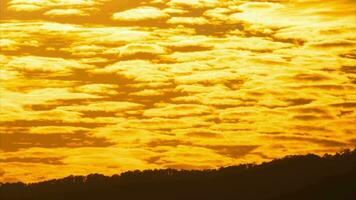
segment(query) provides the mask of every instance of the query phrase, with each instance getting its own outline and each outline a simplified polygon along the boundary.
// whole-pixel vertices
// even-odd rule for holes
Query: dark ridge
[[[131,171],[109,177],[98,174],[93,174],[86,176],[70,176],[65,178],[30,184],[18,183],[1,183],[0,188],[0,199],[5,200],[79,200],[83,199],[108,200],[114,199],[131,200],[221,200],[328,200],[356,200],[356,150],[351,151],[347,150],[333,155],[326,154],[322,157],[311,154],[300,156],[289,156],[258,165],[252,164],[245,164],[237,166],[226,167],[215,170],[175,170],[171,169],[159,170]]]

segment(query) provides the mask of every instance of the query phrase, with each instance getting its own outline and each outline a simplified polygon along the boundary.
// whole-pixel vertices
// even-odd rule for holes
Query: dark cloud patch
[[[191,131],[185,134],[186,136],[193,137],[210,138],[218,138],[223,136],[215,132],[211,131],[195,130],[193,131]]]
[[[59,100],[49,101],[44,104],[28,104],[23,107],[27,110],[36,111],[49,111],[54,109],[60,106],[72,106],[86,104],[90,102],[90,100],[88,99],[65,99],[63,100]]]
[[[315,99],[298,98],[288,98],[284,99],[280,99],[286,103],[273,105],[263,105],[263,106],[274,109],[275,108],[284,108],[296,106],[300,106],[309,104],[313,102],[314,100]]]
[[[316,107],[304,107],[300,108],[296,108],[290,109],[292,111],[303,114],[313,114],[326,115],[328,114],[327,109]]]
[[[240,89],[246,81],[245,79],[241,77],[240,79],[228,79],[222,83],[224,84],[224,85],[229,88],[235,90]],[[241,99],[245,102],[250,101],[254,101],[254,99]]]
[[[21,120],[9,121],[0,123],[3,126],[7,126],[19,128],[26,128],[40,126],[71,126],[78,127],[91,128],[102,127],[111,124],[110,122],[106,123],[92,122],[88,123],[84,122],[67,122],[51,120],[41,119],[43,120]]]
[[[145,160],[145,161],[150,164],[158,164],[161,158],[161,156],[151,156],[143,159]]]
[[[273,157],[271,157],[265,154],[266,153],[258,152],[254,152],[250,154],[261,156],[260,157],[263,159],[271,160],[275,158]]]
[[[252,151],[259,147],[258,145],[204,145],[206,146],[202,145],[200,146],[206,148],[216,151],[219,154],[233,158],[239,158],[243,157],[248,154]]]
[[[356,74],[356,66],[342,66],[340,70],[343,72],[352,74]],[[355,58],[356,60],[356,57]]]
[[[139,85],[141,84],[134,79],[123,76],[119,74],[103,73],[98,74],[90,73],[84,70],[77,70],[73,76],[69,76],[58,78],[56,79],[63,80],[74,80],[75,82],[74,86],[83,86],[86,84],[109,84],[117,86],[117,88],[113,89],[118,94],[110,94],[103,92],[97,93],[103,97],[99,98],[96,98],[92,100],[88,99],[82,99],[71,101],[63,100],[57,101],[47,102],[47,105],[31,105],[32,109],[52,109],[58,106],[75,105],[81,105],[92,102],[109,101],[118,101],[133,102],[143,104],[146,106],[151,107],[156,103],[162,102],[169,103],[174,103],[172,100],[173,98],[183,96],[188,94],[186,92],[174,90],[178,85],[173,80],[169,80],[162,85],[158,86],[150,86],[146,84]],[[139,95],[134,94],[143,90],[151,90],[149,89],[156,90],[163,92],[159,95],[149,96],[149,98],[144,97]]]
[[[318,115],[320,116],[309,114],[301,114],[293,116],[294,119],[305,121],[323,120],[328,119],[333,119],[333,117],[328,115]]]
[[[245,93],[249,96],[257,97],[261,97],[267,95],[263,92],[255,91],[248,91]]]
[[[331,106],[337,107],[348,108],[356,108],[356,102],[342,102],[344,103],[340,103],[332,104]]]
[[[109,73],[93,73],[86,71],[88,70],[80,69],[75,69],[71,75],[72,76],[68,76],[56,77],[56,80],[72,80],[79,84],[75,86],[80,86],[86,84],[115,84],[121,88],[123,88],[120,90],[126,89],[122,87],[127,87],[127,85],[134,83],[134,81],[122,75]],[[99,65],[98,68],[100,68]]]
[[[172,139],[174,140],[154,140],[146,144],[146,146],[151,147],[157,147],[164,146],[173,147],[177,147],[180,145],[197,147],[209,149],[214,151],[219,154],[233,158],[238,158],[242,157],[246,155],[255,149],[259,147],[259,145],[214,145],[196,144],[176,139]]]
[[[114,0],[109,0],[111,1],[107,1],[104,3],[99,7],[102,13],[103,12],[105,11],[110,13],[114,12],[123,11],[130,9],[133,9],[138,7],[143,6],[153,5],[158,8],[162,8],[166,7],[164,4],[160,3],[152,3],[152,1],[150,0],[122,0],[118,1]]]
[[[211,166],[198,163],[191,164],[185,163],[176,162],[164,159],[164,157],[160,156],[152,156],[145,159],[144,159],[147,163],[151,164],[155,164],[165,167],[163,168],[176,169],[196,169],[211,168]]]
[[[73,134],[29,134],[31,133],[23,134],[19,133],[11,134],[1,134],[0,149],[6,152],[19,151],[17,150],[35,147],[48,148],[60,148],[65,147],[69,148],[90,147],[107,147],[115,144],[103,138],[94,137],[85,133],[80,132]]]
[[[356,85],[356,77],[349,77],[350,81],[350,83]]]
[[[250,107],[256,105],[258,102],[258,100],[252,99],[241,99],[235,98],[237,99],[227,99],[230,100],[235,100],[233,101],[229,101],[225,102],[223,101],[212,104],[212,105],[214,108],[223,109],[229,108],[244,107]],[[239,103],[242,101],[244,103]],[[216,119],[219,120],[221,119]],[[219,122],[218,120],[217,122]]]
[[[331,48],[344,47],[342,48],[348,47],[352,47],[356,46],[356,43],[354,41],[345,40],[341,40],[337,41],[329,41],[314,43],[310,45],[318,48]]]
[[[278,140],[293,141],[297,141],[313,143],[319,144],[319,145],[327,147],[340,147],[347,146],[347,144],[343,142],[341,142],[337,140],[328,139],[318,138],[307,137],[297,136],[274,136],[273,139]]]
[[[308,131],[306,132],[313,131],[330,131],[327,128],[318,126],[317,125],[313,126],[305,125],[297,125],[293,127],[295,128],[294,129],[298,131]]]
[[[105,24],[113,26],[128,27],[136,27],[155,28],[160,28],[165,29],[172,28],[176,27],[174,25],[166,23],[167,20],[166,17],[157,19],[145,19],[134,21],[120,21],[111,19],[111,15],[107,18],[110,19],[110,20],[98,22],[98,23]]]
[[[205,25],[186,25],[187,27],[194,28],[196,32],[196,34],[200,35],[215,36],[226,36],[229,31],[232,31],[237,29],[240,30],[243,28],[242,24],[207,24]]]
[[[154,53],[148,53],[138,52],[140,53],[135,53],[131,55],[125,55],[120,57],[120,61],[139,60],[149,60],[153,62],[159,62],[159,55],[158,55]]]
[[[169,140],[165,140],[157,139],[159,140],[154,140],[149,142],[149,143],[146,144],[146,146],[151,147],[158,147],[163,146],[176,147],[180,145],[187,145],[189,146],[194,145],[192,143],[183,141],[182,140],[174,139]]]
[[[20,133],[25,133],[29,131],[29,127],[23,127],[11,126],[7,126],[3,125],[4,123],[3,121],[2,123],[0,123],[1,127],[0,125],[0,134],[3,134],[7,133],[5,134]],[[0,136],[0,140],[1,142],[1,138]]]
[[[183,6],[178,6],[180,7],[186,12],[178,13],[172,13],[171,16],[176,17],[174,16],[185,17],[199,17],[203,16],[203,14],[209,9],[207,8],[194,8],[190,6],[186,6],[182,5]]]
[[[12,51],[2,50],[1,53],[8,56],[27,56],[25,55],[40,56],[54,58],[60,57],[62,58],[69,59],[74,57],[69,53],[62,51],[57,50],[54,48],[61,48],[70,45],[75,40],[72,38],[61,38],[61,36],[52,37],[47,35],[41,35],[41,33],[38,33],[38,35],[32,37],[36,37],[40,43],[44,43],[49,45],[45,45],[47,46],[40,45],[36,47],[28,46],[21,46],[20,45],[18,49]],[[31,74],[28,72],[38,73],[41,71],[37,70],[39,71],[31,70],[33,71],[27,70],[22,70],[24,75]],[[50,51],[46,49],[49,47],[51,47],[55,49]],[[30,37],[27,38],[30,39]]]
[[[201,51],[205,51],[212,50],[212,47],[208,46],[196,46],[190,45],[192,46],[171,46],[169,47],[170,51],[175,52],[190,52]]]
[[[352,139],[350,139],[349,142],[350,143],[356,147],[356,138]]]
[[[62,160],[63,160],[63,157],[6,157],[8,158],[0,159],[0,162],[8,162],[25,163],[37,163],[53,165],[62,165],[64,164]]]
[[[318,81],[322,81],[329,80],[329,77],[319,74],[298,74],[294,76],[294,79],[298,81],[313,81],[317,82]]]
[[[284,101],[286,101],[290,104],[287,106],[297,106],[302,105],[309,104],[315,100],[313,99],[300,98],[297,98],[293,99],[287,99]]]
[[[115,112],[107,111],[81,111],[82,116],[85,117],[89,118],[106,117],[115,117],[117,113],[115,110]]]
[[[270,131],[266,132],[260,132],[261,134],[274,135],[278,135],[283,134],[283,132],[275,131]]]
[[[348,87],[343,86],[345,85],[333,84],[320,84],[316,85],[305,85],[299,86],[296,88],[301,89],[307,89],[305,88],[313,89],[330,90],[344,90]]]
[[[0,168],[0,177],[4,176],[5,175],[5,171],[4,170]]]
[[[211,168],[211,166],[209,165],[195,165],[184,163],[176,163],[168,162],[170,163],[166,163],[162,165],[166,168],[173,169],[193,170],[204,169]]]
[[[175,89],[177,85],[176,84],[172,82],[168,82],[166,86],[161,86],[158,88],[154,88],[146,87],[144,88],[148,90],[151,89],[157,90],[161,92],[161,93],[162,94],[145,97],[147,96],[142,96],[135,94],[135,92],[139,92],[143,90],[142,88],[136,88],[136,90],[129,94],[127,94],[126,101],[131,102],[139,103],[145,105],[147,110],[147,108],[153,108],[155,103],[161,103],[163,102],[168,104],[169,103],[175,103],[172,99],[183,96],[188,95],[186,92],[182,91],[175,90]],[[113,98],[115,98],[115,96],[111,96],[109,100]]]
[[[262,34],[260,35],[269,36],[272,40],[273,38],[273,41],[285,43],[293,44],[297,46],[302,46],[304,45],[306,41],[301,39],[295,38],[280,38],[276,37],[273,35],[266,34]]]
[[[351,52],[347,52],[349,53],[342,54],[339,56],[345,58],[356,59],[356,51],[355,53]]]
[[[350,110],[341,110],[338,115],[339,117],[348,116],[354,113],[354,111]]]

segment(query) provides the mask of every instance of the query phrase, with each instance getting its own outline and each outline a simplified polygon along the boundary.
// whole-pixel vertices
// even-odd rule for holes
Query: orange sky
[[[1,121],[0,152],[0,181],[20,181],[31,182],[66,176],[71,174],[84,175],[91,173],[112,174],[135,169],[162,168],[195,169],[211,168],[248,162],[261,162],[291,154],[329,153],[356,146],[356,71],[356,2],[352,0],[281,0],[277,1],[213,0],[1,0],[0,71],[0,117]]]

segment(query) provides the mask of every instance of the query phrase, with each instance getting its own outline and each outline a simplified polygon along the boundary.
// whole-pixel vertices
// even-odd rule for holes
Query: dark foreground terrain
[[[61,179],[31,184],[15,183],[0,184],[0,200],[7,200],[14,199],[33,200],[83,200],[87,199],[104,200],[116,199],[127,200],[144,200],[148,199],[161,200],[227,200],[231,199],[238,200],[318,200],[356,200],[356,150],[343,152],[335,155],[326,155],[322,157],[310,154],[303,156],[290,156],[259,165],[242,165],[223,168],[216,170],[190,171],[179,171],[170,169],[160,170],[134,171],[108,177],[97,174],[93,174],[86,176],[71,176]]]

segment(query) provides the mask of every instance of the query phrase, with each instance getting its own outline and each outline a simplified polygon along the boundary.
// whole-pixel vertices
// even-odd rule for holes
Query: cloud
[[[183,128],[188,128],[202,126],[209,125],[210,123],[205,121],[204,119],[195,118],[191,117],[182,117],[178,119],[174,119],[164,118],[154,117],[154,118],[138,120],[136,119],[130,120],[120,123],[120,127],[121,126],[125,128],[135,128],[140,127],[141,129],[148,130],[169,130]]]
[[[73,134],[83,132],[88,132],[89,130],[89,129],[81,127],[65,126],[38,126],[36,127],[31,127],[29,131],[32,134]]]
[[[25,106],[37,105],[41,105],[58,100],[72,100],[98,98],[98,96],[81,93],[77,93],[71,92],[64,88],[48,88],[44,89],[34,90],[33,91],[26,93],[13,92],[5,90],[2,91],[2,94],[6,96],[1,98],[1,107],[2,111],[1,116],[3,117],[3,121],[30,120],[40,120],[44,119],[49,120],[63,120],[70,119],[74,120],[80,118],[80,113],[75,112],[71,112],[58,109],[48,110],[43,110],[35,112],[26,110]]]
[[[282,19],[275,15],[278,15],[284,7],[283,5],[279,3],[263,2],[247,2],[242,4],[238,7],[240,11],[235,13],[230,16],[233,21],[244,21],[248,23],[257,24],[262,24],[272,26],[280,25],[278,24],[285,25],[283,24],[288,22],[287,21]],[[273,22],[273,20],[278,18],[278,22]]]
[[[84,12],[84,11],[77,9],[53,9],[48,11],[47,10],[44,14],[44,15],[53,16],[86,16],[90,14]]]
[[[141,7],[133,9],[132,9],[120,12],[117,12],[112,15],[113,20],[124,21],[134,21],[149,20],[160,19],[169,17],[170,16],[158,8],[152,7]]]
[[[294,76],[294,79],[298,81],[305,81],[316,82],[330,80],[330,77],[320,74],[306,74],[300,73],[302,74],[298,74]]]
[[[218,1],[216,0],[171,0],[166,4],[172,7],[182,7],[180,6],[187,7],[197,8],[208,7],[212,7],[218,4]]]
[[[129,56],[140,53],[157,54],[163,54],[167,51],[162,47],[157,45],[151,44],[129,44],[122,47],[118,48],[118,52],[120,56]]]
[[[76,90],[77,90],[84,93],[91,94],[106,94],[113,95],[118,94],[118,90],[117,92],[118,87],[117,85],[111,84],[85,84],[87,85],[82,85],[76,88]]]
[[[16,50],[18,49],[18,45],[19,45],[16,41],[9,39],[0,39],[0,48],[7,51]]]
[[[139,109],[143,106],[140,104],[129,102],[114,102],[106,101],[104,102],[100,102],[92,103],[84,105],[78,106],[80,105],[72,106],[67,106],[59,107],[60,109],[72,111],[79,111],[77,112],[86,111],[95,111],[114,112],[123,112],[123,111]]]
[[[2,169],[0,169],[0,177],[2,177],[5,173],[6,172]]]
[[[145,89],[140,91],[132,93],[131,94],[131,95],[141,97],[148,97],[159,96],[164,95],[164,92],[158,90],[150,89]]]
[[[13,10],[18,12],[25,11],[29,12],[41,10],[42,9],[41,7],[37,5],[25,4],[14,4],[16,5],[12,5],[8,6],[8,9]]]
[[[208,24],[209,22],[208,20],[202,17],[174,17],[170,18],[167,22],[167,23],[174,24],[188,24],[197,25]]]
[[[209,148],[214,150],[218,153],[224,155],[234,158],[237,158],[242,157],[248,154],[252,151],[259,147],[258,146],[252,145],[245,145],[247,146],[239,145],[216,145],[212,146],[206,146],[206,148]]]
[[[9,162],[0,164],[0,168],[7,169],[3,177],[7,180],[35,181],[75,174],[98,172],[109,175],[124,170],[171,167],[196,169],[217,167],[249,162],[260,162],[291,154],[310,153],[329,153],[352,146],[353,141],[355,114],[354,110],[355,72],[355,2],[351,0],[323,1],[319,0],[261,1],[189,0],[157,0],[151,1],[129,0],[120,1],[104,0],[38,0],[4,0],[1,7],[2,17],[0,47],[0,80],[1,139],[4,150],[0,152],[2,158],[9,158]],[[34,172],[26,176],[27,171]],[[57,161],[53,158],[64,158]]]
[[[187,146],[192,148],[196,147],[206,149],[212,150],[221,155],[233,158],[239,158],[243,157],[248,154],[252,151],[259,147],[257,146],[259,145],[221,145],[217,144],[213,145],[207,144],[195,144],[188,142],[180,140],[153,140],[147,144],[147,146],[152,147],[158,148],[159,147],[173,147],[178,148]]]
[[[239,82],[242,81],[238,79],[241,79],[240,75],[232,72],[226,71],[209,71],[207,72],[199,72],[189,75],[184,76],[180,76],[176,78],[176,82],[182,84],[196,84],[196,83],[205,85],[217,84],[221,84],[225,83],[227,84],[231,81],[235,82]]]
[[[7,157],[9,158],[1,159],[0,158],[1,162],[3,162],[10,163],[8,162],[15,163],[38,163],[52,165],[63,165],[62,159],[64,158],[56,157],[41,158],[35,157]]]
[[[216,139],[224,137],[222,132],[213,131],[209,129],[195,128],[197,129],[183,129],[172,131],[176,134],[183,135],[189,138],[195,137],[198,138],[205,138],[203,139],[209,138]]]
[[[148,109],[144,111],[143,115],[149,117],[161,117],[172,118],[186,116],[196,115],[200,115],[205,114],[213,112],[212,111],[209,107],[200,105],[188,104],[182,104],[180,105],[164,105],[160,108],[158,108]]]
[[[314,138],[308,137],[290,136],[277,136],[273,138],[277,140],[284,140],[299,141],[312,143],[316,143],[316,144],[328,147],[340,147],[345,145],[345,143],[335,140],[330,139]]]
[[[356,74],[356,66],[342,66],[341,69],[341,71],[345,73]]]
[[[3,93],[6,94],[6,98],[1,99],[4,100],[10,99],[15,103],[20,103],[21,105],[32,104],[30,103],[36,104],[45,102],[49,101],[62,100],[79,99],[98,98],[98,96],[85,94],[86,93],[75,93],[71,92],[68,88],[49,88],[33,90],[29,92],[22,93],[18,92],[14,92],[1,88]],[[26,96],[26,99],[22,101],[17,98],[25,98]]]
[[[227,39],[221,39],[211,41],[211,43],[213,43],[215,47],[223,49],[245,49],[253,51],[266,51],[264,52],[280,49],[293,47],[294,45],[293,44],[274,41],[268,38],[258,37],[250,37],[246,38],[242,37],[230,37]]]
[[[190,12],[188,11],[183,9],[177,8],[166,8],[162,10],[164,11],[164,12],[168,14],[184,14]]]
[[[26,94],[20,93],[15,93],[11,92],[7,93],[7,97],[8,97],[12,100],[21,104],[40,104],[44,102],[59,100],[74,99],[83,99],[98,98],[98,96],[88,94],[84,93],[78,93],[72,92],[67,88],[44,88],[46,89],[41,89],[33,90],[30,92]],[[21,97],[26,98],[25,100],[21,100]],[[20,99],[16,100],[17,97],[20,97]]]
[[[154,64],[149,61],[139,60],[131,60],[129,61],[123,61],[115,63],[111,65],[107,66],[103,69],[97,69],[93,70],[93,73],[115,73],[119,75],[122,75],[130,79],[134,79],[135,81],[144,82],[165,82],[170,80],[171,79],[168,73],[160,68],[159,65]]]
[[[205,11],[203,15],[215,20],[223,20],[227,18],[229,13],[232,11],[228,8],[225,8],[219,7],[217,8],[210,9]]]
[[[102,138],[97,138],[89,136],[84,133],[80,133],[68,135],[56,134],[25,134],[26,136],[24,138],[24,134],[18,133],[13,134],[2,134],[1,136],[2,138],[0,147],[2,151],[9,152],[17,151],[21,149],[40,147],[45,148],[49,148],[68,147],[72,148],[87,147],[105,147],[113,145],[113,144],[109,142]]]
[[[36,71],[49,72],[66,73],[70,73],[71,70],[76,69],[91,68],[91,66],[74,60],[67,60],[60,58],[41,57],[39,56],[25,56],[21,57],[15,57],[8,62],[5,66],[5,68],[14,70],[25,71]]]
[[[47,8],[58,7],[62,6],[63,7],[85,7],[94,6],[94,5],[99,3],[101,1],[85,0],[63,0],[59,1],[45,0],[16,0],[10,0],[8,4],[9,4],[8,9],[16,11],[28,11],[30,12],[42,10]]]

